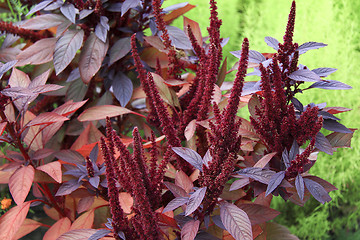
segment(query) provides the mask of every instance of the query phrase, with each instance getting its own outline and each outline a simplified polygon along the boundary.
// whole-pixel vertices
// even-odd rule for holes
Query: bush
[[[333,68],[319,68],[311,70],[298,63],[299,55],[327,45],[312,41],[299,45],[293,42],[295,18],[295,0],[292,4],[282,44],[272,37],[266,37],[265,41],[276,53],[262,53],[249,49],[249,40],[244,38],[241,50],[231,53],[240,59],[229,71],[221,49],[227,43],[220,35],[221,21],[218,17],[216,1],[210,0],[210,24],[207,38],[203,37],[199,24],[184,17],[184,31],[168,24],[195,6],[185,3],[162,9],[160,0],[145,1],[97,2],[72,1],[62,2],[42,1],[31,9],[28,14],[41,13],[18,24],[0,22],[0,30],[7,33],[1,48],[6,49],[0,71],[4,78],[0,96],[1,140],[7,144],[6,153],[0,157],[6,160],[1,169],[0,181],[7,184],[16,205],[0,218],[1,237],[20,238],[40,226],[49,227],[43,239],[99,239],[107,236],[117,239],[253,239],[257,238],[278,239],[279,235],[297,240],[285,227],[270,221],[280,213],[270,207],[273,194],[301,206],[312,197],[323,204],[332,200],[328,193],[337,189],[332,184],[308,173],[320,151],[331,154],[338,148],[349,147],[354,130],[343,126],[334,114],[351,110],[343,107],[327,107],[323,104],[302,104],[294,95],[313,88],[330,89],[351,89],[349,85],[333,80],[322,79],[337,70]],[[26,217],[30,208],[40,204],[48,217],[38,221]],[[247,106],[249,110],[250,121],[237,116],[238,109]],[[237,69],[234,82],[224,82],[225,76]],[[34,66],[31,77],[19,68],[27,65]],[[246,75],[259,75],[262,80],[244,82]],[[326,136],[319,131],[323,128],[332,132]],[[152,36],[143,34],[148,28]],[[247,74],[248,68],[254,68],[253,72]]]

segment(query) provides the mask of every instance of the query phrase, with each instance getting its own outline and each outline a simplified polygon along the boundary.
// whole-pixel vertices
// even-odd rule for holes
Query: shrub
[[[295,98],[296,94],[313,88],[332,89],[351,89],[349,85],[333,80],[322,79],[337,70],[333,68],[319,68],[311,70],[298,63],[299,55],[327,45],[311,41],[300,45],[293,42],[295,19],[295,0],[292,4],[282,44],[272,37],[266,37],[265,41],[276,53],[262,53],[249,49],[249,41],[245,38],[239,51],[231,52],[240,60],[228,71],[221,47],[226,43],[219,32],[222,21],[218,18],[216,1],[210,0],[210,24],[207,38],[203,37],[198,23],[184,17],[184,31],[169,25],[173,20],[192,8],[188,3],[161,9],[161,0],[127,1],[120,2],[84,1],[53,2],[49,0],[41,2],[32,8],[28,14],[41,13],[16,25],[11,23],[0,22],[0,30],[7,33],[1,49],[7,49],[0,72],[4,77],[0,98],[1,138],[10,147],[2,157],[7,161],[1,168],[1,182],[7,183],[16,205],[0,218],[1,237],[20,238],[40,226],[50,227],[43,239],[99,239],[107,236],[117,239],[253,239],[258,238],[277,239],[279,235],[294,239],[298,239],[281,225],[270,221],[280,213],[270,207],[273,194],[302,206],[312,196],[322,204],[331,201],[329,192],[337,189],[332,184],[308,173],[320,151],[331,154],[338,148],[349,147],[354,130],[343,126],[334,114],[351,110],[343,107],[328,107],[324,104],[303,104]],[[42,203],[44,212],[55,221],[52,226],[25,217],[31,207]],[[247,105],[250,113],[250,121],[237,116],[238,109]],[[35,66],[32,78],[17,68],[30,64]],[[234,82],[224,82],[226,75],[237,69]],[[257,75],[262,78],[258,81],[244,82],[246,75]],[[323,128],[333,132],[326,136],[319,131]],[[153,35],[145,37],[144,30],[149,28]],[[34,196],[26,201],[29,191]],[[248,68],[254,68],[253,72],[247,73]]]

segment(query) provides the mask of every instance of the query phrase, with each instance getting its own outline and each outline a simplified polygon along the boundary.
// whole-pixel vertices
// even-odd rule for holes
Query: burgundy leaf
[[[80,30],[69,30],[64,33],[57,41],[55,46],[54,57],[54,67],[57,75],[63,71],[69,64],[71,62],[82,45],[83,40],[84,36],[84,32],[81,28]]]
[[[54,153],[54,150],[50,149],[42,148],[44,149],[40,149],[35,152],[34,153],[31,158],[32,159],[37,160],[45,158],[49,156]]]
[[[353,129],[351,129],[352,133],[344,133],[336,132],[332,133],[325,137],[329,140],[329,141],[332,147],[335,148],[342,148],[346,147],[350,148],[351,146],[351,139],[355,130]]]
[[[241,179],[235,180],[231,185],[229,191],[233,191],[241,188],[249,184],[250,182],[249,178],[243,178]]]
[[[99,106],[95,106],[87,109],[79,115],[78,119],[80,122],[97,120],[104,119],[107,117],[113,117],[125,114],[132,113],[132,111],[123,107],[116,106],[112,105],[103,105]]]
[[[30,165],[26,166],[23,166],[17,169],[11,176],[9,180],[9,188],[12,196],[17,205],[19,205],[23,204],[29,192],[33,182],[35,174],[35,169]]]
[[[308,69],[299,69],[299,70],[292,72],[288,77],[293,80],[297,81],[312,82],[316,82],[321,81],[321,79],[317,74],[312,71]]]
[[[71,194],[71,193],[79,188],[82,184],[81,180],[80,182],[76,179],[72,179],[67,182],[62,184],[55,195],[56,196],[60,196],[67,195]]]
[[[176,197],[175,199],[171,200],[163,210],[162,212],[165,213],[173,210],[176,209],[181,206],[185,204],[189,201],[189,197]]]
[[[298,194],[301,200],[303,200],[304,196],[304,181],[301,175],[299,174],[298,174],[295,180],[295,186]]]
[[[164,181],[164,185],[172,192],[175,197],[187,197],[188,195],[184,189],[178,186],[173,183]]]
[[[11,209],[1,216],[0,221],[0,239],[13,239],[13,238],[20,228],[25,219],[30,207],[30,202],[27,202],[20,204],[17,206],[11,208]]]
[[[88,240],[89,238],[90,237],[98,231],[97,229],[75,229],[77,230],[72,230],[65,233],[58,237],[56,240]]]
[[[69,20],[67,20],[67,19],[62,16],[58,14],[42,14],[44,15],[39,15],[27,20],[23,23],[22,23],[20,27],[27,29],[36,30],[42,30],[47,29],[58,26],[63,23]]]
[[[267,164],[277,153],[275,152],[267,154],[264,156],[258,161],[256,163],[253,167],[262,168],[264,168]]]
[[[34,118],[34,119],[27,124],[27,126],[33,126],[38,125],[49,124],[57,122],[61,122],[64,121],[69,120],[68,118],[53,112],[44,112],[46,113],[42,113]]]
[[[190,197],[186,208],[185,215],[186,216],[187,216],[194,212],[200,205],[205,195],[207,187],[203,187],[196,190]]]
[[[190,41],[186,34],[180,29],[176,27],[172,26],[166,26],[166,28],[167,30],[171,41],[174,46],[179,49],[192,49],[192,46]],[[160,31],[159,34],[161,33]]]
[[[203,164],[201,156],[196,152],[193,150],[189,148],[181,147],[172,147],[172,149],[175,153],[181,157],[197,169],[199,169],[202,173],[202,166]]]
[[[259,204],[251,203],[245,203],[247,204],[242,204],[238,205],[239,208],[246,212],[247,216],[248,216],[252,226],[259,224],[264,223],[273,219],[281,213],[269,207],[264,206]]]
[[[281,183],[285,176],[285,171],[281,171],[272,175],[268,184],[265,197],[266,196],[273,192]]]
[[[109,51],[109,55],[110,59],[109,61],[109,65],[111,65],[120,59],[126,56],[130,51],[131,50],[130,37],[125,37],[127,38],[122,38],[115,42]]]
[[[82,165],[83,164],[85,160],[83,156],[79,153],[77,151],[71,150],[62,150],[53,154],[55,155],[54,156],[59,159],[66,162],[74,164],[78,164]]]
[[[32,80],[28,86],[30,88],[34,88],[40,86],[45,85],[47,80],[49,77],[50,73],[50,69],[48,69],[48,70],[36,77]]]
[[[18,61],[15,66],[22,66],[30,64],[35,65],[37,65],[45,63],[51,61],[53,58],[53,54],[56,42],[56,38],[47,38],[39,40],[24,50],[19,54],[18,54],[16,58]]]
[[[59,183],[63,182],[62,181],[62,177],[61,164],[59,161],[54,161],[37,167],[37,171],[38,170],[42,171],[46,173],[56,181]]]
[[[331,114],[335,114],[345,112],[350,111],[353,109],[342,107],[325,107],[327,108],[323,108],[322,110],[327,112]]]
[[[182,228],[181,231],[181,239],[184,240],[194,240],[196,236],[199,229],[200,223],[200,221],[198,220],[191,220],[187,222],[186,223]]]
[[[303,180],[305,184],[306,187],[316,200],[323,204],[326,202],[330,202],[332,199],[324,188],[323,186],[316,182],[307,178],[303,178]]]
[[[316,42],[307,42],[299,46],[296,50],[297,51],[299,51],[299,54],[303,54],[308,51],[314,49],[322,48],[323,47],[327,46],[327,44]]]
[[[105,43],[98,38],[95,33],[91,33],[87,39],[80,54],[79,65],[80,74],[83,82],[86,84],[88,84],[93,76],[97,73],[101,66],[103,60],[106,54],[109,44],[108,42]]]
[[[228,232],[237,240],[253,240],[252,233],[251,223],[248,216],[245,211],[244,211],[236,206],[227,202],[222,202],[220,208],[220,216],[223,224]]]

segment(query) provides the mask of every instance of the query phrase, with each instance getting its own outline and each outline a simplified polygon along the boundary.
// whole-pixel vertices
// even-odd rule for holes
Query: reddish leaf
[[[176,220],[173,218],[161,213],[158,213],[159,220],[162,224],[163,223],[168,226],[175,228],[179,228],[179,226]]]
[[[88,240],[90,236],[97,232],[97,229],[75,229],[77,230],[72,230],[63,234],[59,237],[58,236],[57,240]]]
[[[201,157],[198,153],[193,150],[189,148],[181,147],[172,147],[172,149],[175,153],[181,157],[189,163],[194,167],[202,172],[202,169],[203,161]]]
[[[94,210],[96,209],[93,209],[89,211],[84,213],[79,217],[75,220],[71,226],[70,230],[81,229],[88,229],[92,227],[94,220]]]
[[[17,169],[12,175],[9,180],[9,188],[13,198],[17,205],[21,205],[25,200],[29,192],[33,182],[35,173],[35,169],[30,165],[26,166],[24,166]]]
[[[243,178],[242,178],[234,181],[231,186],[230,189],[230,191],[233,191],[241,188],[249,184],[250,182],[249,178],[245,178],[247,177]]]
[[[202,36],[201,31],[199,25],[200,24],[184,16],[183,19],[185,32],[188,36],[188,31],[187,29],[189,25],[190,27],[190,28],[195,37],[196,40],[199,45],[202,46],[203,44]]]
[[[53,112],[44,112],[46,113],[42,113],[36,117],[26,125],[29,126],[33,126],[47,124],[51,124],[57,122],[62,122],[70,119],[68,119],[68,118]]]
[[[19,205],[12,208],[7,212],[3,215],[1,216],[0,221],[0,239],[13,239],[13,238],[20,228],[24,221],[28,212],[30,206],[30,202],[24,202],[26,203],[19,204]]]
[[[188,196],[188,195],[184,189],[174,184],[175,183],[167,182],[165,180],[164,184],[173,194],[176,197],[184,197]]]
[[[327,107],[322,110],[325,111],[331,114],[335,114],[345,112],[350,111],[353,109],[342,107]]]
[[[12,72],[9,79],[9,83],[8,84],[12,87],[20,87],[27,88],[29,85],[31,81],[28,75],[21,71],[15,68],[13,68]]]
[[[171,200],[163,210],[163,211],[161,212],[166,213],[170,211],[174,210],[183,205],[187,203],[189,199],[188,197],[176,197],[175,199]]]
[[[48,69],[48,70],[36,77],[31,81],[28,87],[31,88],[37,87],[40,86],[45,85],[46,82],[49,77],[50,73],[50,69]]]
[[[18,63],[17,61],[16,66],[23,66],[28,64],[37,65],[45,63],[51,61],[53,58],[53,54],[56,41],[56,38],[47,38],[39,40],[32,45],[21,52],[17,57]]]
[[[186,208],[185,215],[186,216],[187,216],[194,212],[200,205],[201,204],[206,192],[207,187],[203,187],[196,190],[190,197]]]
[[[144,49],[141,55],[141,59],[147,63],[150,67],[155,68],[157,65],[157,58],[159,61],[161,66],[167,66],[169,63],[169,61],[166,53],[161,52],[155,48],[154,47],[150,47]]]
[[[59,161],[54,161],[41,166],[37,167],[37,169],[42,171],[46,173],[50,176],[56,181],[59,183],[63,182],[62,181],[62,177],[61,164]]]
[[[104,135],[90,122],[86,128],[84,130],[73,144],[71,147],[72,150],[76,150],[80,149],[85,145],[87,145],[93,143],[99,142],[101,137],[104,137]]]
[[[45,234],[43,238],[43,240],[55,240],[64,233],[68,232],[71,226],[71,222],[69,218],[65,217],[57,221]]]
[[[227,57],[225,57],[225,58],[222,65],[218,75],[218,79],[216,83],[217,86],[221,87],[224,82],[226,76],[227,68]]]
[[[80,30],[69,30],[64,33],[57,41],[55,46],[54,57],[54,64],[55,70],[57,75],[63,71],[69,64],[71,62],[82,45],[83,40],[84,36],[84,32],[81,28]]]
[[[267,154],[264,156],[258,161],[256,163],[253,167],[262,168],[264,168],[267,164],[277,153],[275,152]]]
[[[159,36],[145,36],[144,38],[147,43],[148,43],[155,48],[162,52],[166,53],[169,51],[165,49],[165,46]]]
[[[199,229],[200,221],[198,220],[191,220],[187,222],[186,222],[184,226],[182,227],[181,232],[181,239],[184,240],[194,240],[196,236]]]
[[[195,5],[188,4],[181,8],[179,8],[173,11],[169,14],[165,15],[163,18],[167,25],[168,24],[172,22],[172,21],[180,16],[181,16],[195,7]]]
[[[334,132],[326,136],[326,137],[330,143],[333,148],[343,148],[347,147],[350,148],[351,146],[351,138],[353,137],[353,133],[346,133]],[[356,130],[354,129],[349,129],[354,132]]]
[[[79,115],[78,119],[80,122],[97,120],[104,119],[107,117],[113,117],[125,114],[132,113],[132,111],[126,108],[112,105],[102,105],[100,106],[95,106],[87,109]]]
[[[27,29],[38,30],[42,30],[47,29],[58,26],[63,23],[68,22],[69,22],[67,19],[60,15],[56,14],[45,14],[37,16],[25,21],[26,22],[22,23],[20,27]]]
[[[125,37],[127,38],[122,38],[118,40],[118,41],[114,43],[109,52],[110,61],[109,59],[109,65],[111,65],[120,59],[126,56],[130,51],[131,50],[130,37]]]
[[[175,177],[175,184],[183,189],[188,193],[193,189],[193,184],[190,178],[184,172],[180,170],[181,171],[177,171]]]
[[[266,235],[266,240],[300,240],[295,235],[291,234],[291,233],[286,227],[279,224],[272,222],[268,222],[270,223],[266,223],[266,227],[264,233],[265,237]]]
[[[248,216],[251,223],[251,225],[255,225],[263,223],[269,221],[273,219],[281,213],[271,208],[259,204],[255,204],[251,203],[249,204],[242,204],[238,205],[239,208],[245,211]]]
[[[39,227],[42,226],[42,223],[40,223],[31,219],[25,219],[21,226],[20,225],[20,229],[18,230],[13,238],[13,240],[22,238],[24,236],[30,233]]]
[[[124,212],[128,214],[130,214],[131,213],[134,201],[132,197],[129,193],[124,192],[120,192],[122,193],[119,193],[119,199],[120,205]]]
[[[92,196],[88,196],[90,197],[85,197],[80,199],[77,206],[77,212],[80,213],[81,213],[89,209],[93,204],[95,199],[94,198],[96,197]]]
[[[68,101],[62,105],[52,111],[63,116],[67,116],[74,112],[84,105],[87,101],[88,100],[86,100],[79,102],[74,102],[72,100]]]
[[[190,121],[188,125],[186,126],[184,134],[187,141],[189,141],[193,136],[195,132],[196,128],[196,119],[195,119],[191,121]]]
[[[248,215],[242,210],[236,206],[232,204],[225,202],[224,201],[221,205],[220,212],[220,216],[223,224],[228,232],[237,240],[251,240],[253,239],[252,234],[252,230],[250,221]]]
[[[7,125],[7,122],[4,122],[0,123],[0,135],[2,135]]]
[[[164,101],[172,106],[179,107],[180,105],[179,100],[176,95],[176,94],[173,89],[170,89],[165,83],[163,78],[159,75],[155,73],[151,73],[153,77],[155,83],[158,89],[159,93],[161,97]]]
[[[87,39],[83,47],[80,55],[79,64],[79,69],[82,80],[85,84],[88,84],[93,76],[97,73],[101,66],[103,60],[106,54],[109,44],[108,42],[104,43],[92,32]]]
[[[54,153],[54,150],[50,149],[42,148],[44,149],[40,149],[35,152],[34,153],[31,158],[31,159],[38,160],[45,158],[49,156]]]

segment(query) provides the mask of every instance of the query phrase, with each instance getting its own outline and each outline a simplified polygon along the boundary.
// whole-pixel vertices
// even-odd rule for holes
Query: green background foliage
[[[300,62],[312,69],[320,67],[327,67],[338,68],[337,72],[329,76],[328,79],[338,80],[352,86],[353,90],[340,90],[336,91],[313,89],[297,96],[304,104],[327,102],[327,106],[340,106],[354,109],[352,111],[337,115],[348,128],[360,128],[360,86],[359,82],[360,76],[360,0],[320,0],[316,1],[298,0],[294,39],[300,44],[310,41],[322,42],[328,44],[327,47],[311,51],[301,56]],[[360,200],[359,196],[360,188],[360,144],[359,133],[356,133],[352,141],[352,149],[344,149],[337,152],[332,156],[321,153],[310,173],[323,178],[334,184],[340,190],[330,193],[333,201],[324,205],[320,204],[313,199],[307,202],[304,208],[296,206],[290,202],[286,203],[280,198],[273,200],[273,207],[283,213],[274,220],[289,227],[291,231],[301,239],[360,239],[359,229],[360,217]],[[229,57],[231,67],[236,60],[228,51],[239,50],[243,37],[248,37],[250,42],[250,48],[262,52],[273,52],[273,49],[267,46],[263,39],[267,36],[275,37],[281,42],[292,0],[218,0],[219,17],[223,19],[223,23],[221,31],[222,37],[230,37],[230,41],[224,49],[224,55]],[[193,20],[199,22],[204,36],[209,22],[208,0],[191,0],[187,2],[198,6],[185,15]],[[163,3],[167,6],[184,1],[175,0],[169,0]],[[182,18],[174,23],[182,28]],[[230,75],[227,80],[232,80]]]

